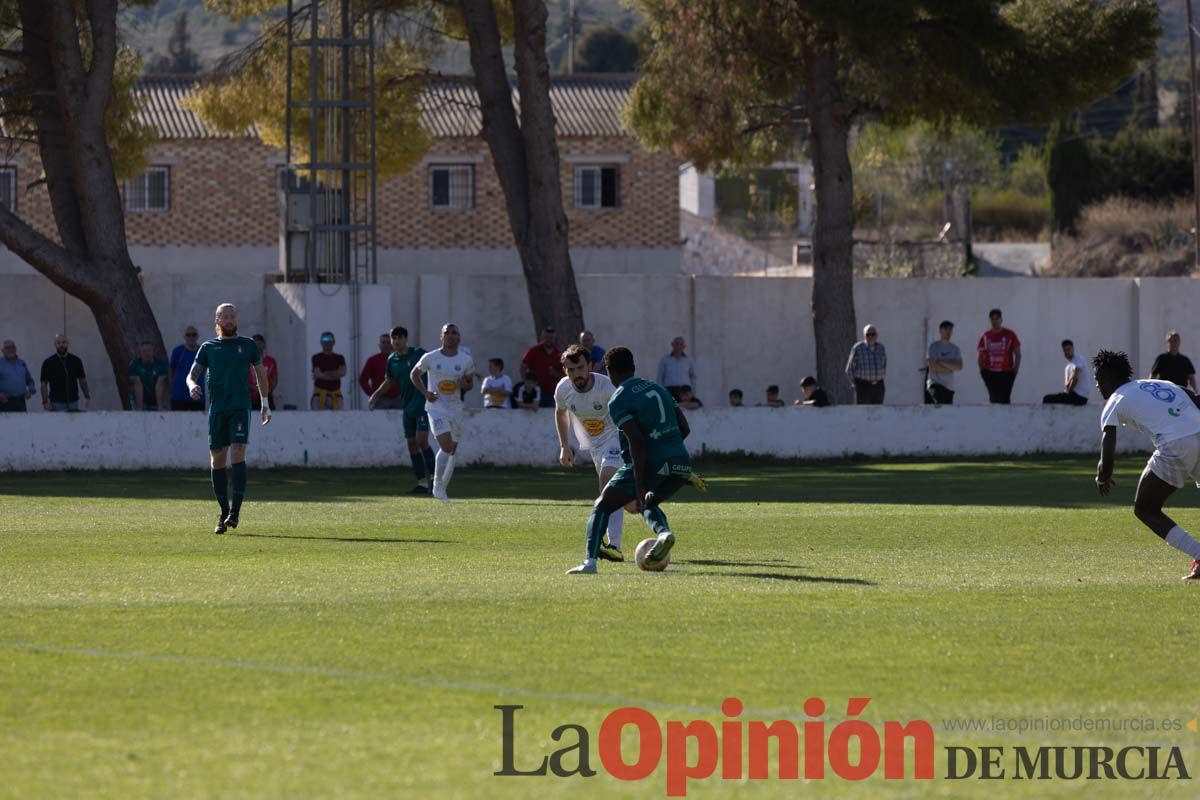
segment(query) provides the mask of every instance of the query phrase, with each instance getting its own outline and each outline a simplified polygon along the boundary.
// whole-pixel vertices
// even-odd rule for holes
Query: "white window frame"
[[[475,208],[475,169],[473,164],[457,163],[439,163],[428,165],[428,206],[430,210],[441,212],[468,212]],[[440,204],[435,201],[435,177],[436,173],[446,173],[448,183],[448,202]],[[466,176],[465,195],[456,197],[455,190],[455,174]]]
[[[593,211],[616,209],[621,207],[621,171],[619,165],[604,163],[592,163],[590,164],[577,164],[574,169],[574,205],[577,209]],[[603,201],[603,195],[604,173],[611,170],[614,175],[614,195],[612,204],[605,205]],[[595,193],[592,201],[588,202],[584,196],[584,179],[585,173],[594,173]]]
[[[142,174],[125,182],[125,210],[134,213],[165,213],[171,210],[171,188],[170,167],[161,165],[151,165]],[[149,177],[152,173],[163,175],[164,183],[164,197],[165,205],[161,207],[150,205]],[[141,183],[141,195],[144,202],[136,203],[134,197],[134,186]]]
[[[7,194],[0,192],[0,205],[4,205],[11,213],[16,213],[17,209],[17,166],[10,164],[0,165],[0,173],[6,174],[10,176],[10,181]]]

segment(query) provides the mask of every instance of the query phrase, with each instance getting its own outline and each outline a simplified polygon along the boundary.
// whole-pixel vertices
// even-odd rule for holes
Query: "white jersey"
[[[586,392],[579,392],[569,377],[561,379],[554,392],[556,409],[568,411],[581,449],[599,451],[618,434],[608,412],[608,401],[616,390],[608,376],[591,372],[592,388]]]
[[[1169,382],[1157,380],[1134,380],[1123,385],[1110,396],[1102,412],[1101,427],[1124,425],[1144,432],[1150,435],[1156,448],[1170,442],[1200,433],[1200,412],[1184,389]]]
[[[443,353],[441,349],[428,352],[418,361],[416,368],[425,372],[427,389],[437,395],[437,402],[427,402],[425,406],[427,413],[442,415],[459,413],[464,409],[460,391],[459,381],[463,376],[474,372],[474,363],[470,354],[460,347],[456,355],[451,356]]]

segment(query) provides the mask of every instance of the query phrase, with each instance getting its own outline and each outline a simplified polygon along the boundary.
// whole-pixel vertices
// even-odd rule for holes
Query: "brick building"
[[[123,185],[128,240],[136,262],[152,271],[189,271],[190,265],[218,258],[229,268],[236,263],[259,272],[278,267],[281,226],[282,153],[260,142],[252,129],[239,136],[216,133],[184,105],[193,83],[175,79],[143,79],[136,89],[145,101],[143,115],[161,137],[148,149],[149,170]],[[671,155],[644,151],[621,122],[633,80],[622,76],[567,76],[556,78],[551,92],[560,134],[561,177],[576,269],[583,272],[678,272],[680,268],[678,161]],[[434,138],[428,154],[408,173],[380,181],[377,194],[380,274],[461,271],[476,273],[519,272],[503,198],[487,147],[479,136],[480,116],[472,86],[448,82],[431,85],[422,102],[422,123]],[[43,186],[25,189],[41,172],[28,150],[0,168],[0,202],[15,205],[18,214],[46,233],[52,230],[48,196]]]

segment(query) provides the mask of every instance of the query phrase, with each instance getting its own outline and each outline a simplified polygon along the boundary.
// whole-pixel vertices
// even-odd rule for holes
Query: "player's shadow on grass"
[[[457,540],[409,538],[357,537],[311,536],[276,534],[246,533],[235,533],[230,538],[263,538],[325,542],[356,543],[418,544],[450,544],[459,543]]]
[[[856,578],[843,578],[798,574],[794,574],[763,572],[702,572],[697,574],[736,578],[747,578],[780,581],[807,583],[815,583],[860,586],[876,586],[874,582]]]
[[[688,559],[686,560],[679,560],[673,563],[698,566],[717,567],[758,567],[776,569],[804,569],[804,565],[791,563],[783,560],[770,559],[761,561],[735,561],[711,559]]]

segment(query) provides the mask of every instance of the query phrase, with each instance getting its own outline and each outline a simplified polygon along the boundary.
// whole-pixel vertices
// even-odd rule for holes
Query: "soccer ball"
[[[639,568],[646,571],[662,571],[667,567],[670,562],[670,552],[662,561],[652,564],[648,564],[647,559],[650,553],[653,549],[657,541],[657,537],[651,537],[641,541],[638,545],[635,552],[635,560]]]

